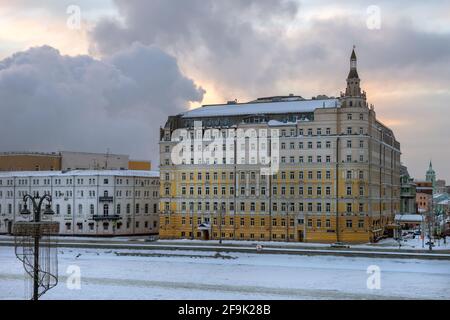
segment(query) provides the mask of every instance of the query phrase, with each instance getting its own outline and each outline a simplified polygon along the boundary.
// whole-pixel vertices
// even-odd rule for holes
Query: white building
[[[0,172],[0,234],[11,233],[13,222],[32,219],[32,215],[23,217],[20,213],[23,207],[23,198],[26,194],[35,195],[41,195],[48,194],[52,196],[52,205],[55,215],[42,218],[60,222],[60,235],[102,236],[123,235],[158,234],[159,230],[158,202],[159,198],[159,172],[151,171],[107,170],[97,171],[77,170],[65,172],[58,171],[18,172]],[[27,207],[32,208],[30,202]]]

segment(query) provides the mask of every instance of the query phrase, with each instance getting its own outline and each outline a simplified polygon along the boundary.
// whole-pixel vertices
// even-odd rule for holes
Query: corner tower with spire
[[[355,51],[355,45],[353,48],[350,59],[350,70],[346,81],[347,85],[345,93],[341,93],[341,99],[342,97],[344,102],[343,106],[350,107],[367,107],[366,98],[366,93],[361,90],[360,83],[361,81],[358,74],[357,67],[357,57]]]
[[[435,170],[434,170],[432,165],[432,161],[430,161],[429,167],[426,173],[426,180],[427,182],[431,182],[432,184],[433,189],[433,193],[435,192],[436,184],[436,174]]]

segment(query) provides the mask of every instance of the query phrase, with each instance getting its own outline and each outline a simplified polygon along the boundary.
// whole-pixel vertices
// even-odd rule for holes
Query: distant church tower
[[[433,187],[433,193],[435,192],[436,184],[436,174],[432,166],[432,162],[430,160],[429,168],[426,173],[426,180],[427,182],[431,182]]]
[[[350,70],[346,81],[347,85],[345,92],[345,94],[341,93],[341,98],[343,98],[345,108],[346,107],[367,107],[366,98],[366,93],[361,90],[360,83],[361,81],[358,74],[357,69],[357,57],[355,51],[355,46],[353,48],[350,59]]]

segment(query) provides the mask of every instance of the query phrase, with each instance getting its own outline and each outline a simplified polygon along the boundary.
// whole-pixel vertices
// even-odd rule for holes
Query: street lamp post
[[[399,247],[400,250],[401,247],[402,238],[402,234],[401,217],[403,216],[401,216],[398,221],[397,234],[397,239]]]
[[[20,213],[23,215],[30,215],[31,213],[27,206],[27,201],[30,200],[33,205],[33,222],[37,223],[41,222],[41,211],[44,200],[49,201],[44,212],[44,215],[53,215],[54,213],[51,207],[52,197],[47,194],[41,197],[37,196],[32,196],[27,194],[23,198],[24,206]],[[38,300],[39,294],[39,248],[40,236],[37,232],[34,236],[34,254],[33,277],[33,300]]]
[[[222,203],[219,210],[219,220],[220,218],[219,225],[219,244],[222,244],[222,219],[223,219],[222,217],[224,209],[224,204]]]
[[[431,199],[431,209],[429,210],[428,225],[428,237],[429,243],[428,241],[429,249],[431,252],[432,250],[432,220],[434,213],[433,204],[434,200],[434,196],[432,192]],[[434,226],[433,227],[434,229]]]
[[[190,210],[191,214],[190,213],[191,227],[191,240],[194,240],[194,210]]]

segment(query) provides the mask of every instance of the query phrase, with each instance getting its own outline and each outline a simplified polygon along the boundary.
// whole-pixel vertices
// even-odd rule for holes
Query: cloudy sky
[[[402,145],[403,161],[415,178],[422,179],[431,158],[439,177],[450,180],[450,1],[381,1],[275,0],[80,0],[12,1],[0,0],[0,150],[78,150],[104,152],[129,153],[134,158],[157,160],[157,145],[159,129],[169,115],[207,103],[219,103],[229,100],[247,101],[256,97],[294,93],[307,97],[323,94],[337,96],[345,87],[349,57],[352,46],[356,46],[362,85],[382,122],[391,126]]]

